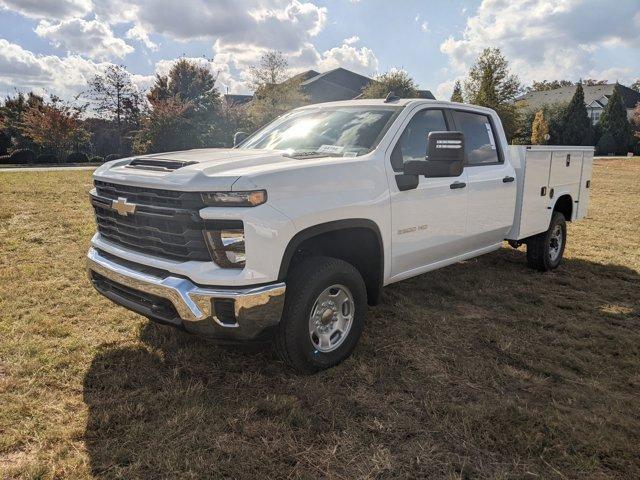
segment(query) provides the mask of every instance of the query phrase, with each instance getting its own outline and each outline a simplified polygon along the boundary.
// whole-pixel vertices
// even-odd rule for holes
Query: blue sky
[[[477,0],[430,1],[340,0],[108,0],[0,0],[0,94],[30,90],[70,97],[83,91],[86,81],[110,63],[125,64],[142,90],[152,82],[153,74],[166,72],[178,56],[197,59],[219,75],[219,87],[232,93],[249,92],[249,70],[269,48],[280,50],[288,59],[292,72],[311,68],[322,71],[342,66],[370,76],[395,68],[406,69],[422,88],[432,90],[439,99],[449,97],[454,80],[463,78],[476,55],[487,46],[500,47],[525,85],[535,80],[597,78],[628,83],[640,77],[640,0]]]

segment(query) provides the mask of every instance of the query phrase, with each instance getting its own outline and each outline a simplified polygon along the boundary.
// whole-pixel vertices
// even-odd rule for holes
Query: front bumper
[[[279,323],[284,305],[285,283],[279,283],[245,288],[201,287],[185,278],[173,276],[168,272],[142,266],[90,248],[87,257],[87,267],[90,279],[97,290],[114,302],[157,321],[184,328],[191,333],[209,337],[239,340],[254,339],[269,328]]]

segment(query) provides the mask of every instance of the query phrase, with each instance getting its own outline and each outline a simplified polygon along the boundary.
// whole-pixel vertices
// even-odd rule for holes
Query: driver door
[[[442,109],[427,108],[419,110],[404,124],[389,155],[389,160],[394,177],[390,177],[392,254],[391,280],[395,281],[417,274],[416,270],[428,270],[427,266],[465,253],[465,243],[467,204],[467,169],[458,177],[427,178],[420,175],[418,188],[402,191],[398,187],[395,176],[402,173],[403,163],[412,160],[424,160],[427,152],[427,138],[430,132],[451,130],[448,125],[446,111]]]

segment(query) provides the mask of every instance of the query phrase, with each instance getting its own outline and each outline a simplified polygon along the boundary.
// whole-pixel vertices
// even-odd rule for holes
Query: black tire
[[[530,238],[526,241],[527,247],[527,259],[529,266],[540,271],[548,271],[557,268],[562,260],[567,238],[566,220],[563,214],[559,212],[554,212],[552,216],[549,228],[547,231]],[[561,231],[561,237],[562,241],[558,252],[554,256],[550,253],[557,237],[553,234],[558,227]]]
[[[275,335],[275,346],[279,355],[284,362],[299,373],[310,374],[335,366],[351,355],[363,331],[367,300],[365,285],[361,275],[351,264],[335,258],[327,257],[312,257],[295,266],[288,276],[283,315]],[[317,299],[326,289],[337,284],[347,287],[352,297],[354,306],[353,317],[349,331],[336,349],[329,352],[320,352],[313,344],[309,330],[309,319]]]

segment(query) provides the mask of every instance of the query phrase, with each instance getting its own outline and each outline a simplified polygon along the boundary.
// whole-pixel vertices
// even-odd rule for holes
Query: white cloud
[[[88,82],[96,74],[109,64],[105,63],[96,63],[75,55],[71,55],[63,58],[53,55],[38,55],[4,39],[0,39],[0,92],[8,93],[15,89],[23,92],[33,90],[40,94],[51,93],[67,98],[71,98],[85,90]]]
[[[295,0],[286,1],[276,0],[221,0],[214,2],[207,0],[156,0],[151,6],[149,0],[114,1],[96,0],[95,13],[112,23],[123,21],[131,21],[146,32],[164,35],[172,39],[181,41],[196,40],[212,40],[224,45],[257,45],[284,51],[295,51],[305,42],[322,31],[326,23],[327,9],[310,2]]]
[[[613,43],[637,48],[640,43],[640,30],[633,20],[640,12],[640,4],[636,1],[618,1],[613,9],[609,0],[483,0],[476,13],[468,18],[464,32],[458,37],[451,37],[441,44],[440,49],[448,57],[451,68],[457,73],[464,73],[485,46],[499,47],[510,61],[513,71],[517,73],[526,84],[534,80],[565,78],[574,79],[586,76],[595,69],[594,52],[606,48]]]
[[[70,18],[76,16],[83,16],[89,13],[92,8],[92,4],[91,0],[0,0],[0,9],[6,9],[18,12],[23,15],[32,18],[48,18],[59,19]]]
[[[148,49],[156,51],[159,46],[149,38],[149,34],[139,25],[135,25],[126,32],[126,38],[139,41],[145,45]]]
[[[364,47],[357,48],[351,44],[344,41],[342,45],[330,49],[324,52],[321,59],[316,63],[322,72],[324,71],[339,67],[343,67],[364,75],[371,76],[377,72],[379,64],[378,60],[374,53],[370,48]]]
[[[115,37],[110,27],[106,24],[96,19],[88,21],[78,18],[74,18],[61,21],[55,24],[42,19],[34,31],[37,35],[48,40],[58,48],[63,48],[69,52],[82,54],[91,58],[103,60],[116,57],[121,58],[134,51],[134,48],[121,39]]]
[[[156,37],[163,38],[163,42],[204,40],[213,43],[213,59],[190,59],[205,63],[218,78],[218,86],[222,92],[245,93],[250,91],[249,67],[258,63],[262,54],[269,50],[280,50],[288,60],[291,74],[308,69],[324,71],[341,66],[366,75],[373,75],[378,70],[378,60],[371,49],[361,45],[358,36],[348,37],[334,47],[320,53],[313,44],[315,37],[326,27],[327,9],[318,5],[315,0],[181,0],[72,0],[0,0],[0,8],[7,8],[40,21],[35,30],[38,35],[68,52],[66,57],[37,55],[13,43],[9,51],[0,52],[0,57],[7,58],[19,51],[20,61],[8,64],[0,73],[0,89],[15,88],[46,88],[60,95],[77,91],[81,82],[78,76],[107,64],[95,63],[124,57],[134,50],[134,40],[151,50],[157,50]],[[154,79],[149,75],[133,75],[134,81],[141,86],[148,86]],[[173,60],[160,60],[155,67],[156,72],[167,72]],[[78,74],[70,73],[68,79],[63,78],[72,63],[81,63]],[[114,35],[114,25],[126,32],[122,39]],[[22,77],[16,72],[32,69],[33,75]],[[61,74],[52,69],[52,64],[58,64]]]
[[[425,33],[427,33],[429,32],[429,28],[428,23],[427,21],[423,21],[420,26],[421,31]]]

